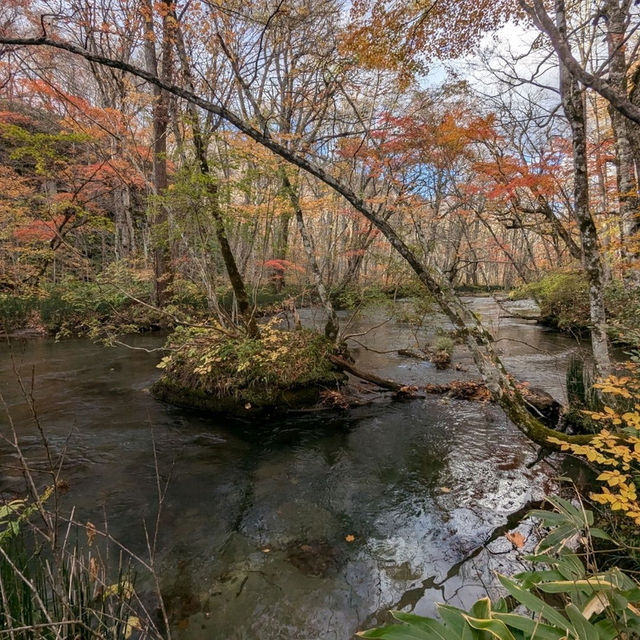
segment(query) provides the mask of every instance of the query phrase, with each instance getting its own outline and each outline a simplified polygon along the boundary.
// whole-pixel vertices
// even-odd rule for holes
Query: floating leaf
[[[524,547],[525,541],[524,535],[517,531],[509,532],[505,535],[506,539],[512,543],[515,548],[520,549]]]

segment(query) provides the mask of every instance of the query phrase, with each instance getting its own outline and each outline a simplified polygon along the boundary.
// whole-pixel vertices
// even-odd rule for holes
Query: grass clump
[[[440,335],[435,340],[431,346],[430,349],[431,354],[430,359],[437,369],[445,369],[449,367],[455,346],[455,341],[450,335]]]
[[[152,390],[158,397],[178,405],[218,412],[233,412],[251,409],[312,404],[318,400],[320,392],[326,388],[335,388],[343,381],[344,375],[336,369],[330,359],[334,344],[321,335],[309,330],[286,331],[265,324],[259,337],[253,338],[243,334],[231,334],[218,328],[192,328],[178,327],[170,337],[167,344],[168,354],[158,366],[165,372]]]
[[[98,532],[92,524],[68,523],[66,536],[53,535],[61,514],[48,512],[43,505],[57,490],[49,486],[37,500],[18,499],[0,504],[0,636],[14,640],[57,639],[90,640],[161,640],[162,635],[136,593],[130,564],[124,553],[105,554],[94,541]],[[86,542],[82,538],[83,529],[87,536]]]
[[[433,349],[436,351],[444,351],[451,356],[455,347],[455,342],[453,338],[447,335],[443,335],[437,337],[433,344]]]

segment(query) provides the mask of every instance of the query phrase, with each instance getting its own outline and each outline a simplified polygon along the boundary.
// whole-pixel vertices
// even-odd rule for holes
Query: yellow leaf
[[[349,535],[345,536],[345,540],[350,543],[354,541],[355,540],[355,536],[351,534],[347,534]]]
[[[96,533],[96,528],[94,524],[92,522],[88,521],[85,526],[86,527],[87,537],[87,542],[89,547],[91,547],[93,543]]]
[[[139,618],[135,616],[129,616],[127,620],[127,624],[125,629],[125,633],[124,635],[125,639],[129,639],[131,636],[134,629],[138,630],[142,630]]]
[[[134,591],[132,583],[126,580],[120,583],[116,583],[109,586],[104,590],[103,595],[103,600],[111,596],[121,596],[126,599],[130,599],[133,595]]]

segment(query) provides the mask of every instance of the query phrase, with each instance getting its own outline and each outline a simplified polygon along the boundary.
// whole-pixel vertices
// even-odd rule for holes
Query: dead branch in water
[[[332,363],[342,370],[347,372],[361,379],[376,385],[382,388],[401,394],[411,395],[415,388],[406,386],[394,381],[382,378],[371,373],[360,370],[346,360],[333,354],[330,358]]]

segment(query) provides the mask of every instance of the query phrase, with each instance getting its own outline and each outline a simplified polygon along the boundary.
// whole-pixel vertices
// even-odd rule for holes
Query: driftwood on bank
[[[421,388],[427,393],[431,394],[444,395],[456,399],[479,401],[489,401],[492,399],[489,390],[483,382],[477,381],[453,381],[445,384],[428,384]]]

